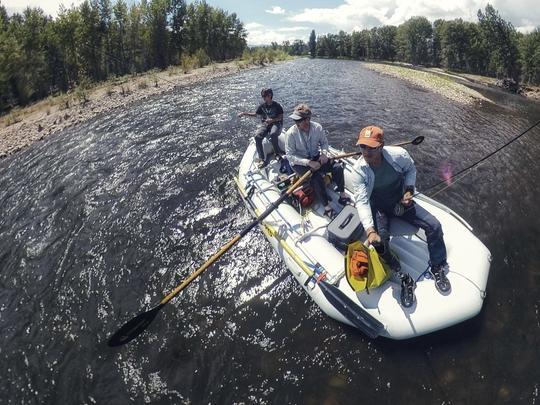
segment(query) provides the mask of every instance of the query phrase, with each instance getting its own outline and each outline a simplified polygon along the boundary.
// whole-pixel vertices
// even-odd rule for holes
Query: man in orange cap
[[[397,216],[405,221],[423,229],[426,233],[430,262],[430,271],[434,279],[437,290],[442,294],[448,293],[452,287],[445,274],[447,254],[440,222],[426,210],[412,201],[415,189],[416,171],[414,161],[405,149],[395,146],[384,146],[384,131],[376,126],[367,126],[359,132],[357,144],[361,147],[362,155],[355,164],[353,181],[354,199],[363,226],[368,236],[368,243],[378,246],[382,252],[381,256],[397,274],[401,280],[402,286],[400,297],[403,307],[409,307],[413,305],[415,298],[414,294],[415,282],[408,274],[402,272],[399,262],[391,253],[389,247],[389,219]]]

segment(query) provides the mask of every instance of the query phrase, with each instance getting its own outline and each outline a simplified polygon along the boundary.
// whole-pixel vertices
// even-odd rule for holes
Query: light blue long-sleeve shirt
[[[375,176],[373,171],[361,156],[353,166],[351,181],[353,194],[353,201],[355,202],[364,230],[374,226],[370,203],[370,198],[375,182]],[[416,168],[413,160],[404,148],[393,146],[384,146],[382,152],[383,156],[396,172],[403,176],[403,186],[415,186],[416,180]]]
[[[299,129],[295,124],[286,131],[286,142],[285,149],[287,158],[291,165],[297,165],[308,166],[310,160],[322,152],[328,155],[329,144],[324,130],[319,123],[311,121],[310,124],[309,131],[307,134],[299,130]]]

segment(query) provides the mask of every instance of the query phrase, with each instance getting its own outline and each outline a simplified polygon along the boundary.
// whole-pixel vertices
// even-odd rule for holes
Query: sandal
[[[331,220],[333,220],[336,216],[337,215],[334,209],[330,208],[329,209],[325,209],[324,214],[324,216],[328,217]]]
[[[440,265],[436,266],[431,266],[430,272],[435,281],[435,286],[439,293],[444,294],[448,293],[451,289],[451,285],[445,273],[445,265]]]
[[[410,275],[402,273],[397,273],[401,278],[401,285],[400,298],[401,304],[404,308],[408,308],[412,306],[415,300],[415,296],[414,291],[416,287],[416,283],[415,282]]]
[[[346,205],[353,205],[352,199],[351,198],[347,196],[348,197],[341,197],[338,199],[338,203],[341,205],[345,206]]]

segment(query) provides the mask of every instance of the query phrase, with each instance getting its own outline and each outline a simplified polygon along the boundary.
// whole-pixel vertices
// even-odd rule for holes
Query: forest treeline
[[[196,58],[201,66],[211,61],[223,61],[241,56],[246,46],[246,30],[237,15],[208,5],[204,0],[187,4],[186,0],[146,0],[128,5],[125,0],[86,0],[77,7],[63,8],[55,19],[48,16],[39,8],[26,8],[22,14],[8,15],[0,1],[0,113],[15,105],[25,105],[32,101],[60,92],[64,92],[82,83],[102,81],[114,76],[143,72],[155,68],[162,69],[172,65],[190,63],[189,58]]]
[[[535,85],[540,85],[540,32],[539,28],[528,34],[523,34],[516,31],[512,24],[504,20],[489,3],[484,10],[478,10],[478,22],[469,22],[458,19],[448,21],[439,19],[432,23],[424,17],[414,17],[398,26],[385,26],[349,33],[342,32],[317,36],[313,30],[308,42],[303,44],[304,52],[314,57],[365,59],[397,61],[420,65],[441,67],[451,70],[502,78],[510,78],[517,82]],[[288,43],[279,47],[289,47]]]

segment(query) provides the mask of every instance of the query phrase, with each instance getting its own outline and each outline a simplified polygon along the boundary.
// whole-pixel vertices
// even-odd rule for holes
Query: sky
[[[228,0],[206,0],[209,5],[223,9],[231,13],[235,12],[244,25],[248,33],[248,45],[265,45],[275,42],[280,43],[300,39],[307,42],[311,30],[315,30],[316,34],[337,33],[342,30],[348,33],[383,25],[399,25],[413,16],[423,16],[432,22],[439,18],[447,20],[461,18],[467,21],[477,21],[477,11],[484,8],[488,2],[484,0],[312,0],[252,0],[248,1]],[[488,1],[506,21],[510,21],[519,32],[529,32],[540,26],[540,8],[538,0],[493,0]],[[80,4],[82,0],[0,0],[9,13],[20,12],[27,6],[40,7],[49,15],[56,16],[61,4],[67,7]],[[141,0],[126,0],[128,3]]]

